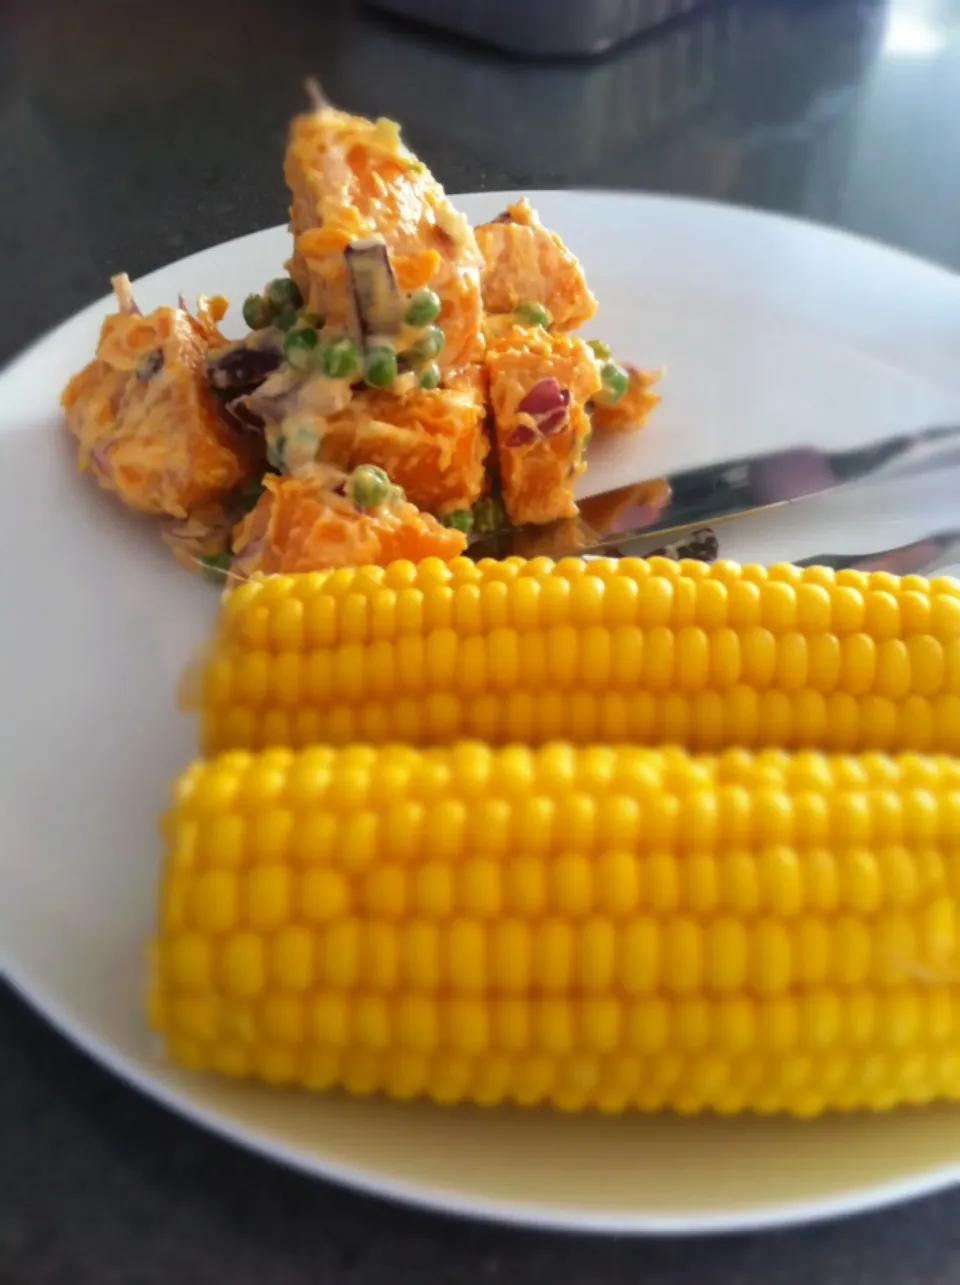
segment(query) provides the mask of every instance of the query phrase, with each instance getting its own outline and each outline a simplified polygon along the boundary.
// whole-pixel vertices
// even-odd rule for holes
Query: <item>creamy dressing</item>
[[[472,239],[472,232],[466,218],[451,206],[442,204],[436,211],[435,217],[437,226],[458,246],[464,246]]]
[[[296,409],[319,416],[332,414],[345,408],[351,402],[354,392],[354,386],[350,378],[332,379],[320,373],[311,373],[302,382],[296,401]]]

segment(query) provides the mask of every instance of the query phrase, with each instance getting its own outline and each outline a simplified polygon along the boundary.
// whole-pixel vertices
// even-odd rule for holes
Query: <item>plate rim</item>
[[[327,1160],[312,1152],[269,1139],[260,1132],[166,1086],[161,1079],[142,1072],[131,1058],[90,1036],[83,1025],[74,1021],[41,985],[27,989],[9,965],[0,965],[0,975],[16,996],[72,1046],[132,1090],[147,1097],[152,1103],[200,1128],[271,1163],[280,1164],[310,1178],[319,1178],[356,1192],[418,1210],[480,1222],[552,1232],[661,1239],[678,1236],[702,1238],[800,1228],[876,1212],[944,1191],[960,1183],[960,1159],[902,1179],[881,1182],[821,1201],[799,1199],[771,1206],[748,1215],[733,1209],[709,1215],[627,1215],[574,1212],[532,1202],[503,1201],[481,1196],[464,1197],[405,1179],[391,1178],[387,1184],[375,1171]],[[803,1121],[788,1122],[799,1129],[805,1126]]]
[[[474,1221],[569,1234],[613,1235],[663,1239],[679,1235],[698,1238],[803,1227],[880,1210],[945,1190],[960,1182],[960,1160],[904,1179],[883,1182],[823,1201],[797,1200],[774,1206],[748,1216],[733,1210],[691,1220],[689,1216],[648,1216],[574,1213],[528,1202],[502,1202],[491,1198],[454,1196],[423,1183],[393,1178],[386,1187],[374,1171],[324,1160],[315,1153],[272,1141],[255,1130],[166,1087],[161,1080],[140,1071],[131,1059],[106,1044],[98,1044],[40,987],[24,990],[15,971],[2,967],[0,973],[16,996],[71,1045],[134,1091],[147,1097],[151,1102],[198,1127],[269,1162],[280,1164],[308,1177],[323,1179],[364,1195],[383,1198],[408,1207]],[[801,1129],[804,1122],[790,1122]]]

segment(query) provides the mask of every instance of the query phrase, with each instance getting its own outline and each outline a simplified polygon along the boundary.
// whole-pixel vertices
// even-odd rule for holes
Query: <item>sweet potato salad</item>
[[[623,432],[640,428],[657,403],[657,374],[617,362],[605,344],[573,335],[598,308],[578,260],[523,199],[489,223],[472,228],[389,120],[369,121],[332,108],[313,84],[311,109],[293,120],[283,169],[290,191],[291,254],[285,272],[243,302],[247,334],[231,342],[219,331],[227,301],[200,296],[192,313],[184,301],[141,314],[126,276],[113,279],[118,311],[105,319],[94,359],[70,381],[61,398],[67,423],[78,442],[78,465],[129,507],[161,518],[164,538],[182,562],[218,575],[297,571],[458,555],[473,536],[506,524],[539,526],[575,516],[574,484],[585,469],[591,431]]]

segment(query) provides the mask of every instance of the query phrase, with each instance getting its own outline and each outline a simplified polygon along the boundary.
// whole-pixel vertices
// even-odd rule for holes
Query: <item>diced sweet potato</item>
[[[336,327],[346,328],[351,316],[343,251],[351,243],[377,234],[384,239],[399,286],[407,290],[428,286],[440,297],[442,308],[438,321],[447,339],[439,361],[444,371],[457,370],[479,359],[482,352],[480,274],[481,258],[472,228],[454,209],[429,170],[401,143],[398,126],[386,119],[373,122],[324,107],[294,119],[285,160],[285,175],[292,194],[290,218],[295,250],[287,267],[311,308]]]
[[[486,378],[484,367],[472,367],[447,387],[433,390],[417,390],[402,398],[371,389],[358,394],[346,409],[327,418],[321,438],[321,458],[348,470],[362,464],[374,464],[383,469],[417,507],[441,515],[471,507],[484,491],[486,477],[484,464],[490,445],[485,425],[486,411],[484,393]]]
[[[466,540],[461,532],[446,527],[405,500],[366,511],[355,506],[352,501],[332,487],[329,470],[318,469],[314,476],[292,477],[266,476],[264,493],[255,507],[233,531],[234,569],[238,574],[303,572],[358,565],[386,565],[401,558],[416,562],[432,556],[448,559],[462,553]]]
[[[543,523],[576,514],[572,484],[584,468],[583,450],[591,428],[585,405],[601,387],[596,360],[587,345],[576,338],[518,325],[488,349],[487,359],[503,500],[512,523]]]
[[[591,417],[594,427],[601,430],[619,432],[631,432],[643,427],[648,417],[661,401],[661,395],[653,390],[660,378],[660,372],[646,372],[629,365],[625,365],[629,375],[629,387],[621,399],[614,405],[608,406],[599,401],[594,404]]]
[[[184,518],[251,479],[258,470],[259,454],[255,443],[232,431],[205,379],[205,361],[210,344],[224,342],[215,325],[222,313],[221,301],[202,302],[196,319],[183,308],[160,308],[146,316],[126,311],[105,319],[95,359],[72,379],[61,396],[69,428],[79,441],[79,469],[92,471],[103,488],[116,492],[125,505],[142,512]]]
[[[596,313],[597,303],[587,286],[582,267],[558,236],[544,227],[527,200],[523,199],[507,209],[501,219],[476,227],[476,237],[484,263],[481,276],[484,309],[492,315],[510,314],[519,304],[533,302],[543,305],[548,311],[552,326],[567,331],[576,329]]]

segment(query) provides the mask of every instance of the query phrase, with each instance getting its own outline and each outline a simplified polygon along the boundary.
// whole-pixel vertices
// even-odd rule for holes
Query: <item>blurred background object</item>
[[[454,0],[367,0],[372,7],[493,45],[509,52],[531,58],[599,55],[630,39],[683,17],[708,0]]]
[[[489,148],[493,139],[510,137],[513,147],[536,155],[538,165],[558,174],[575,167],[590,182],[609,183],[599,172],[614,153],[649,143],[665,125],[688,121],[715,99],[743,38],[743,5],[742,0],[718,0],[689,11],[687,18],[664,29],[657,37],[617,51],[616,55],[586,67],[581,61],[531,65],[474,47],[418,38],[406,26],[389,33],[403,44],[404,59],[392,58],[382,44],[372,39],[357,51],[361,67],[375,79],[390,103],[390,114],[401,120],[414,119],[425,78],[438,98],[457,102],[457,123],[465,143],[476,150]]]
[[[513,147],[535,156],[537,165],[557,173],[577,168],[589,183],[598,172],[613,153],[648,143],[669,122],[688,121],[715,98],[743,37],[743,5],[733,0],[717,0],[663,31],[657,40],[644,41],[592,66],[560,62],[533,67],[473,48],[414,38],[406,28],[392,34],[404,41],[404,59],[393,59],[378,41],[370,40],[358,51],[360,62],[388,96],[392,115],[402,121],[413,120],[425,77],[439,99],[456,100],[458,124],[464,143],[478,149],[490,148],[491,140],[510,135]]]

